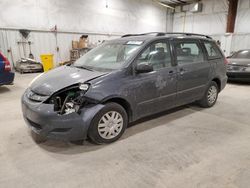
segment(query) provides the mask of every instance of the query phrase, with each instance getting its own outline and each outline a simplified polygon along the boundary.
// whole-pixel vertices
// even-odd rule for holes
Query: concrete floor
[[[14,86],[0,86],[0,102],[1,106],[0,117],[0,187],[6,188],[11,187],[53,187],[102,187],[129,188],[133,187],[182,188],[245,188],[249,187],[250,179],[250,85],[238,84],[228,84],[226,88],[220,95],[217,103],[212,109],[202,109],[194,105],[183,107],[134,125],[127,129],[123,137],[117,142],[109,145],[97,146],[87,142],[83,145],[50,141],[39,145],[34,143],[22,118],[20,103],[20,98],[28,84],[37,74],[29,74],[21,75],[17,74]]]

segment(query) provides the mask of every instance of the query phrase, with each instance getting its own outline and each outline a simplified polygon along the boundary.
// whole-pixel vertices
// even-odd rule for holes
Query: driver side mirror
[[[135,71],[136,69],[136,73],[147,73],[153,71],[153,66],[151,65],[140,63],[142,64],[136,65]]]

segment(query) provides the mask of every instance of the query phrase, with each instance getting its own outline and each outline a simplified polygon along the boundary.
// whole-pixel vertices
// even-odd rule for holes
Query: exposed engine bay
[[[84,96],[85,92],[85,91],[79,89],[79,87],[75,87],[75,88],[68,89],[57,93],[52,96],[49,100],[49,104],[54,104],[54,110],[60,114],[60,115],[74,113],[74,112],[79,113],[81,108],[89,103]]]

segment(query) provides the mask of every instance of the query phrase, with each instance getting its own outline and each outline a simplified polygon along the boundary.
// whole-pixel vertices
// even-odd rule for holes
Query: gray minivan
[[[73,64],[60,67],[43,74],[35,78],[22,96],[22,108],[24,119],[38,138],[58,139],[69,141],[83,140],[88,137],[97,144],[110,143],[119,139],[124,132],[128,124],[143,117],[196,101],[203,107],[212,107],[216,102],[218,94],[225,86],[227,81],[226,70],[226,59],[217,44],[209,36],[187,33],[147,33],[134,35],[125,35],[118,39],[108,41],[90,51],[79,59]]]

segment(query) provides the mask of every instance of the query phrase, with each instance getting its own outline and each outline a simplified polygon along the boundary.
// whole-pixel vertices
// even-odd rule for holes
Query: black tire
[[[33,131],[31,131],[31,136],[36,143],[38,144],[43,143],[47,141],[47,138],[42,136],[38,134]]]
[[[112,103],[106,103],[104,108],[101,109],[94,117],[89,128],[88,132],[88,136],[91,140],[93,142],[96,144],[106,144],[111,143],[119,139],[122,135],[127,127],[128,121],[128,117],[126,112],[124,108],[120,105],[116,103],[110,102]],[[109,112],[118,112],[121,116],[123,120],[123,124],[121,129],[118,135],[117,134],[114,138],[106,139],[101,136],[98,131],[98,125],[101,120],[102,117]]]
[[[213,81],[212,80],[208,87],[205,93],[205,94],[202,99],[198,101],[198,102],[201,107],[208,108],[212,107],[216,102],[218,97],[219,89],[217,83]],[[209,93],[211,89],[211,88],[216,89],[216,96],[214,101],[212,102],[210,102],[209,97]]]

